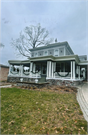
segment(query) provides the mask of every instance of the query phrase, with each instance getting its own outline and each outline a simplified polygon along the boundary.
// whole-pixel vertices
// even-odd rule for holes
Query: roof
[[[28,49],[31,51],[34,51],[39,50],[46,49],[54,47],[62,46],[66,46],[71,53],[74,54],[74,53],[69,45],[67,41],[63,42],[59,42],[51,44],[49,44],[46,46],[37,47],[32,49]]]
[[[10,60],[8,61],[11,65],[12,64],[16,65],[14,64],[19,65],[20,65],[24,63],[25,64],[31,63],[30,62],[30,60],[23,60],[25,61],[19,60]]]
[[[9,68],[9,66],[1,64],[0,63],[0,67]]]

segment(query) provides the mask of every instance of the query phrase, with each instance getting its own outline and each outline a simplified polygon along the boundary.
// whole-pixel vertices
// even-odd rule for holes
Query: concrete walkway
[[[5,86],[0,86],[0,88],[12,87],[11,86],[13,85],[3,85]]]
[[[83,113],[85,119],[88,123],[88,82],[86,82],[82,84],[77,88],[79,88],[77,94],[77,100]]]

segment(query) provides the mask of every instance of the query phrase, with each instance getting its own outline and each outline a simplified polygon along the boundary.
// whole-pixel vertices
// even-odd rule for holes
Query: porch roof
[[[79,65],[88,65],[88,61],[82,61],[77,64]]]
[[[8,60],[9,64],[12,64],[16,65],[14,64],[18,65],[25,64],[29,64],[30,62],[30,60],[23,60],[25,61],[19,60],[9,60],[9,62]]]
[[[77,64],[81,62],[80,61],[78,55],[71,55],[63,56],[55,57],[51,55],[49,56],[36,57],[30,58],[30,61],[43,61],[47,60],[58,61],[68,61],[75,60]]]

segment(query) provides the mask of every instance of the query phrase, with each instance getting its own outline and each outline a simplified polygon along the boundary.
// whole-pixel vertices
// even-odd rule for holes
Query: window
[[[43,51],[39,51],[41,52],[38,52],[38,56],[41,56],[39,57],[43,56]]]
[[[58,50],[55,50],[54,53],[55,56],[58,56]]]
[[[48,50],[48,54],[51,55],[52,55],[54,54],[54,50],[52,49],[53,50]]]
[[[61,67],[60,63],[56,63],[56,72],[60,72],[61,68]]]
[[[48,54],[46,50],[44,53],[45,56]]]
[[[60,48],[59,51],[59,55],[62,56],[64,55],[64,48]]]
[[[70,72],[70,64],[69,63],[65,63],[65,72]]]
[[[39,56],[37,55],[39,54],[35,53],[35,57]]]

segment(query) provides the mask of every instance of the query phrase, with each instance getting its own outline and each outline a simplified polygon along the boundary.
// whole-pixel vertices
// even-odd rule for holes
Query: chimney
[[[55,44],[57,41],[57,37],[55,40]]]

